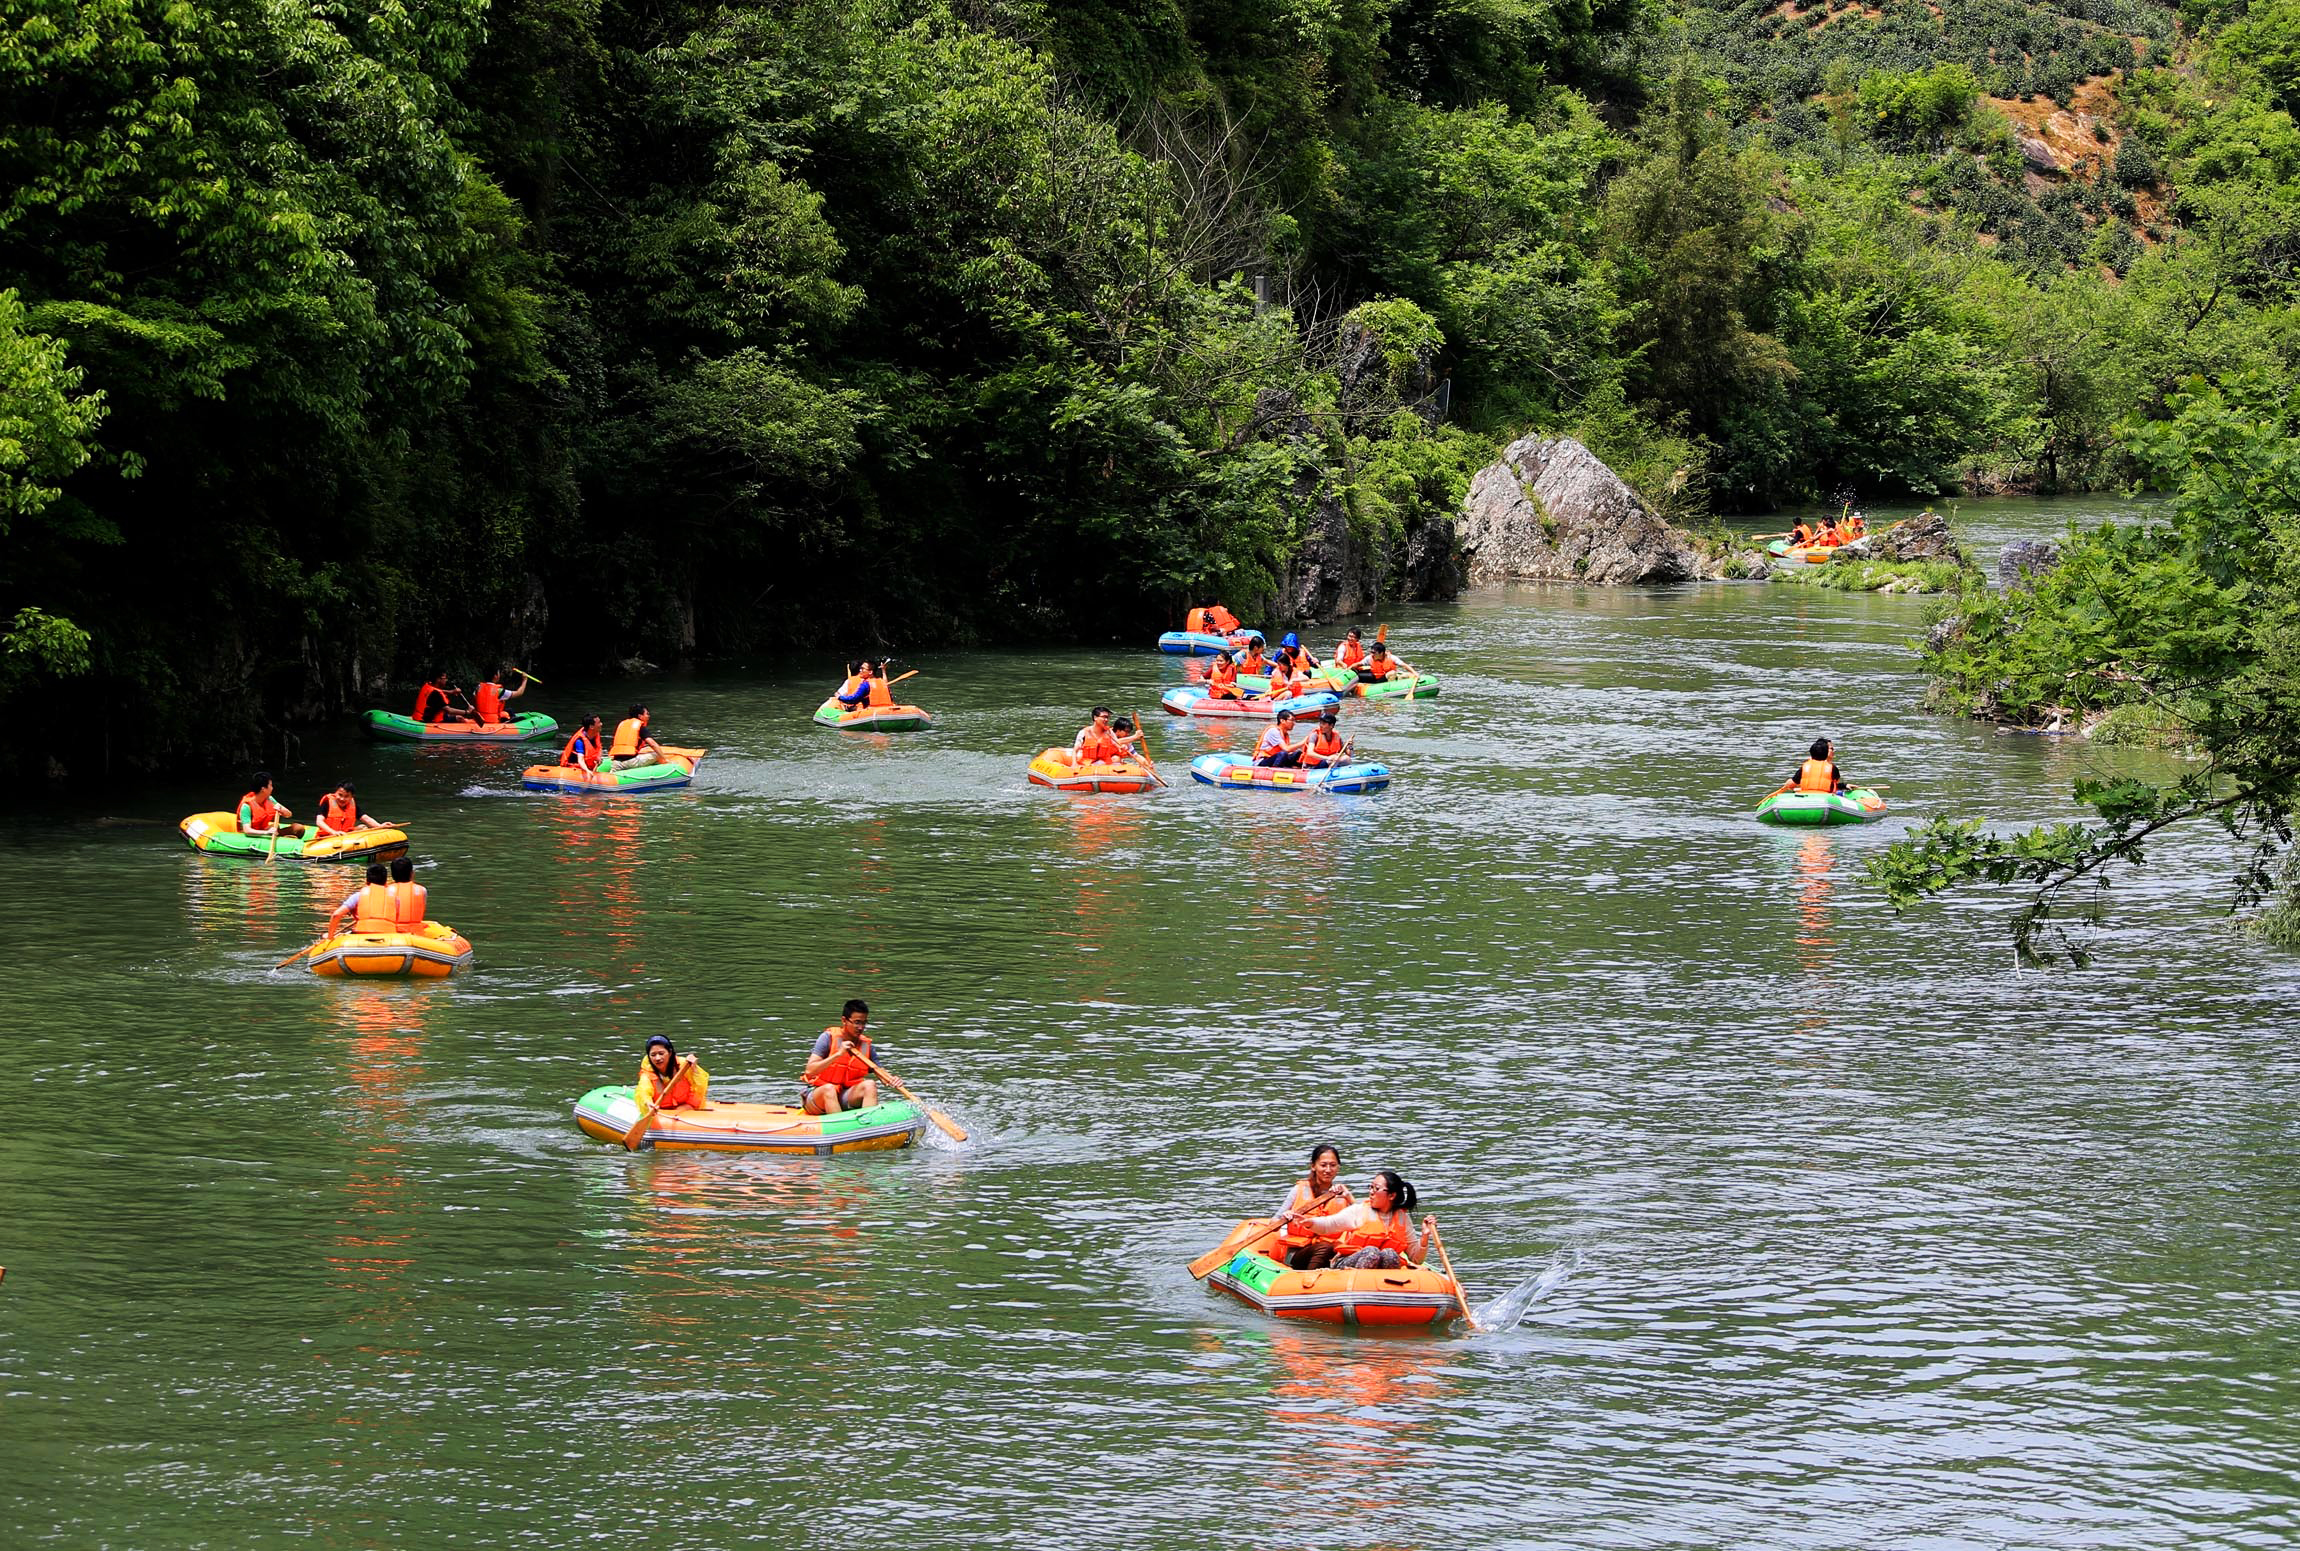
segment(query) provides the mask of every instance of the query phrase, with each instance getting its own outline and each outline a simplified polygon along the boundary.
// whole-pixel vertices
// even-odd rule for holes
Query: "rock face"
[[[1341,500],[1313,465],[1296,476],[1290,494],[1302,523],[1302,541],[1283,578],[1271,612],[1274,619],[1294,624],[1364,613],[1384,599],[1429,601],[1453,598],[1461,588],[1454,521],[1442,517],[1410,526],[1399,543],[1370,540],[1353,531]],[[1315,434],[1313,424],[1287,391],[1270,389],[1257,398],[1254,417],[1275,437],[1309,442]]]
[[[1951,534],[1946,518],[1927,510],[1913,518],[1904,520],[1876,538],[1870,546],[1875,558],[1892,561],[1943,561],[1961,565],[1965,557]]]
[[[1689,535],[1656,517],[1630,487],[1576,440],[1525,438],[1510,445],[1499,461],[1478,472],[1464,506],[1459,539],[1467,558],[1467,579],[1472,585],[1513,580],[1573,580],[1615,585],[1676,583],[1700,578],[1705,568]]]
[[[1997,565],[1998,581],[2007,590],[2025,586],[2033,578],[2047,573],[2057,566],[2059,559],[2058,547],[2050,541],[2014,540],[2006,544],[2000,552]]]

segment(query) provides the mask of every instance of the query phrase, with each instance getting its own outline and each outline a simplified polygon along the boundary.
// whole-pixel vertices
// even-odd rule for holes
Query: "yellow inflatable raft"
[[[313,974],[329,978],[344,977],[408,976],[418,978],[443,978],[472,963],[473,945],[445,923],[427,921],[414,932],[370,933],[344,932],[326,939],[308,953],[308,966]]]

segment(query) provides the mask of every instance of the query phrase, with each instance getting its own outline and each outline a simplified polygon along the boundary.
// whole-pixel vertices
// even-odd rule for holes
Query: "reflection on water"
[[[1362,749],[1398,770],[1389,794],[1347,803],[1196,787],[1085,802],[1027,788],[1020,767],[1097,703],[1144,707],[1180,670],[1149,651],[986,652],[933,658],[933,734],[842,738],[811,726],[828,661],[656,679],[647,700],[714,754],[688,793],[620,802],[518,795],[522,751],[311,744],[409,823],[441,912],[481,944],[475,972],[425,987],[269,974],[357,872],[200,858],[166,827],[98,829],[68,811],[2,827],[19,1103],[0,1135],[0,1545],[207,1545],[281,1543],[533,1547],[643,1536],[654,1551],[874,1537],[912,1545],[1604,1547],[2283,1544],[2293,1536],[2300,1400],[2292,1363],[2300,1073],[2287,1048],[2300,969],[2225,929],[2225,856],[2210,837],[2170,840],[2118,891],[2086,975],[2013,974],[1997,899],[1893,917],[1861,874],[1873,849],[1939,813],[2024,823],[2068,818],[2067,778],[2126,756],[2009,738],[1923,711],[1910,663],[1922,602],[1753,586],[1618,591],[1512,588],[1389,615],[1394,642],[1447,681],[1440,699],[1349,712]],[[1392,1164],[1416,1181],[1491,1332],[1387,1340],[1278,1326],[1190,1281],[1182,1266],[1296,1176],[1310,1140],[1332,1137],[1353,1177]],[[573,1098],[630,1076],[649,1031],[703,1054],[723,1098],[787,1099],[807,1042],[860,994],[908,1083],[977,1133],[970,1146],[813,1161],[626,1154],[573,1130]],[[1882,823],[1808,834],[1755,825],[1750,807],[1819,731],[1895,790]],[[1162,765],[1251,736],[1151,715]],[[102,810],[169,815],[213,806],[214,792],[181,788]],[[632,698],[554,676],[552,709]]]

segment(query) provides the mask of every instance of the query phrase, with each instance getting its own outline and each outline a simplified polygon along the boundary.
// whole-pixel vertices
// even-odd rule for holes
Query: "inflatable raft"
[[[1165,654],[1192,656],[1216,656],[1265,639],[1259,630],[1243,629],[1226,636],[1207,632],[1169,631],[1159,636],[1158,649]]]
[[[1284,791],[1288,792],[1319,791],[1340,794],[1373,792],[1386,789],[1392,779],[1388,766],[1368,761],[1313,768],[1258,767],[1247,760],[1231,754],[1207,753],[1191,761],[1190,772],[1195,781],[1225,789]]]
[[[1861,538],[1834,545],[1816,545],[1794,546],[1786,539],[1775,539],[1766,546],[1769,555],[1795,563],[1817,565],[1828,563],[1841,553],[1863,558],[1868,556],[1868,535]]]
[[[655,764],[592,771],[566,765],[530,766],[522,774],[522,785],[526,790],[565,793],[632,794],[690,786],[695,769],[708,750],[663,746],[661,759]]]
[[[1440,692],[1440,681],[1433,675],[1419,674],[1394,676],[1378,682],[1357,681],[1349,692],[1354,696],[1371,701],[1431,698]]]
[[[1132,794],[1147,791],[1159,784],[1147,765],[1131,760],[1077,764],[1072,749],[1052,746],[1033,759],[1026,770],[1030,783],[1072,793]]]
[[[1166,691],[1160,702],[1170,715],[1269,720],[1280,710],[1291,710],[1298,716],[1311,716],[1340,705],[1340,697],[1330,692],[1314,692],[1274,701],[1264,698],[1234,699],[1214,698],[1201,686],[1182,686]]]
[[[555,732],[558,726],[552,717],[536,713],[522,714],[494,724],[458,719],[427,723],[378,709],[365,712],[365,724],[370,734],[381,739],[427,743],[517,743],[545,737]]]
[[[1457,1318],[1462,1311],[1450,1281],[1435,1268],[1293,1271],[1274,1256],[1278,1241],[1274,1230],[1241,1250],[1207,1277],[1207,1283],[1273,1317],[1362,1326],[1429,1326]]]
[[[1352,670],[1329,665],[1315,670],[1303,682],[1309,692],[1324,691],[1346,696],[1358,681],[1358,675]],[[1237,680],[1238,686],[1249,694],[1260,695],[1267,691],[1269,682],[1268,675],[1242,673]],[[1207,677],[1207,663],[1195,659],[1185,665],[1185,677],[1193,683],[1203,683]]]
[[[1771,794],[1758,805],[1755,816],[1759,822],[1787,826],[1808,826],[1865,824],[1883,818],[1889,805],[1875,790],[1856,787],[1841,793],[1815,793],[1782,789]]]
[[[213,812],[191,815],[180,822],[179,830],[193,847],[208,854],[266,859],[272,858],[309,861],[358,861],[395,855],[408,849],[408,836],[397,828],[373,828],[319,838],[281,835],[275,841],[270,837],[241,835],[236,813]]]
[[[785,1105],[713,1102],[703,1110],[658,1111],[639,1142],[640,1149],[729,1151],[799,1155],[812,1155],[900,1149],[914,1144],[926,1124],[923,1110],[899,1099],[864,1109],[817,1117]],[[573,1108],[576,1124],[588,1137],[618,1144],[640,1113],[633,1087],[595,1087],[576,1101]]]
[[[408,933],[343,933],[327,938],[306,957],[311,973],[328,978],[395,976],[442,978],[472,963],[473,945],[443,923],[426,921],[417,931]]]
[[[924,730],[933,726],[932,716],[916,705],[899,705],[844,707],[833,697],[825,701],[812,716],[818,725],[839,730],[895,731]]]

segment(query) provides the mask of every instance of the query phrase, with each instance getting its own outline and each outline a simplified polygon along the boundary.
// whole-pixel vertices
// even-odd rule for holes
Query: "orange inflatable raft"
[[[1433,1326],[1459,1317],[1462,1311],[1451,1282],[1436,1268],[1292,1270],[1276,1257],[1278,1246],[1275,1228],[1246,1245],[1207,1277],[1207,1283],[1273,1317],[1362,1326]]]
[[[1052,746],[1031,760],[1026,773],[1031,783],[1067,792],[1130,794],[1147,791],[1159,783],[1147,765],[1135,761],[1077,763],[1073,749]]]
[[[307,955],[311,973],[328,978],[395,976],[441,979],[472,963],[473,945],[443,923],[428,921],[412,932],[370,933],[346,932],[325,939]]]

